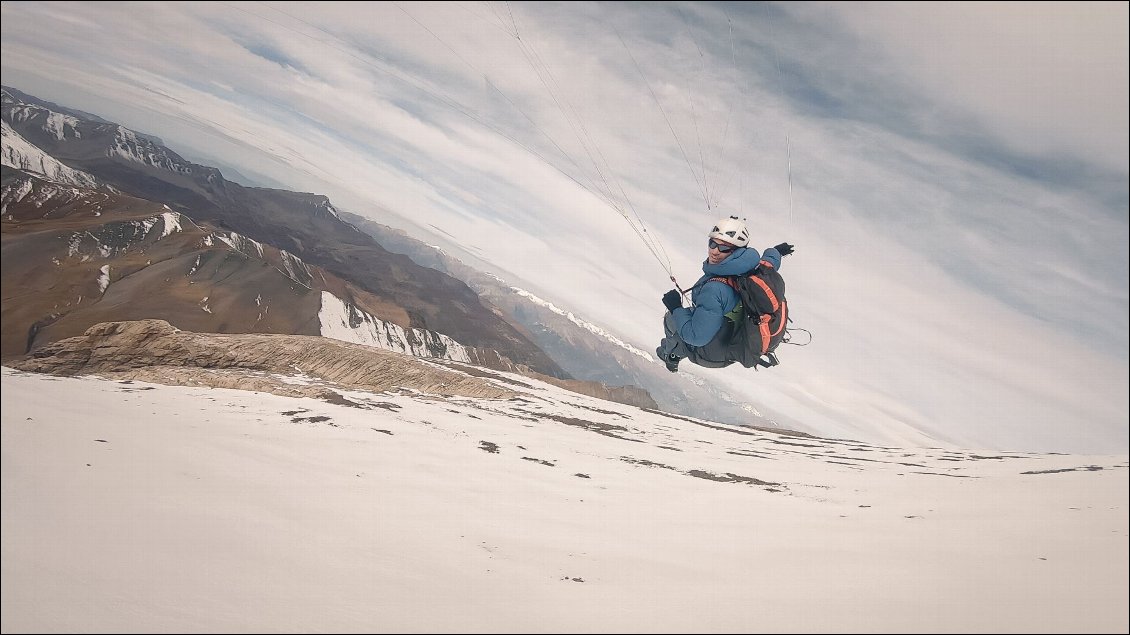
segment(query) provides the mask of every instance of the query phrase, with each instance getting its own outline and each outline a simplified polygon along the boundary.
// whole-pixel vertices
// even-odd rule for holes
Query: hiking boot
[[[677,372],[679,363],[681,360],[681,358],[673,354],[669,354],[664,360],[666,368],[671,372]]]

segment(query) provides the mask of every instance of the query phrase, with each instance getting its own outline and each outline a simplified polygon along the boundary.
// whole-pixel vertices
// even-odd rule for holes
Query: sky
[[[256,392],[26,373],[2,369],[2,631],[7,632],[569,632],[1126,633],[1128,623],[1128,457],[908,449],[760,432],[599,401],[520,376],[500,375],[499,387],[520,392],[521,399],[442,398],[408,390],[378,394],[343,390],[335,403]],[[279,378],[292,386],[318,383],[308,376]]]
[[[754,246],[797,245],[782,267],[797,337],[772,372],[684,368],[686,381],[711,381],[736,396],[829,434],[1037,451],[1122,452],[1128,448],[1128,85],[1127,3],[853,3],[2,3],[3,83],[160,137],[175,150],[240,182],[326,194],[337,207],[407,231],[650,352],[662,337],[660,296],[676,282],[685,289],[699,277],[708,228],[730,213],[749,219]]]

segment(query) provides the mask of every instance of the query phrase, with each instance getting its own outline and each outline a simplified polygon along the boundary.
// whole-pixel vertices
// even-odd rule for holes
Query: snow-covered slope
[[[516,395],[497,399],[434,395],[410,387],[374,394],[321,385],[322,400],[254,392],[3,372],[2,623],[4,632],[90,631],[137,632],[1125,632],[1127,628],[1127,458],[905,449],[744,429],[587,398],[523,377],[466,368]],[[255,378],[298,385],[317,382],[298,374]]]
[[[2,164],[11,167],[33,173],[51,181],[62,184],[93,188],[98,186],[98,180],[90,174],[68,167],[25,139],[9,125],[7,121],[0,121],[2,130]]]

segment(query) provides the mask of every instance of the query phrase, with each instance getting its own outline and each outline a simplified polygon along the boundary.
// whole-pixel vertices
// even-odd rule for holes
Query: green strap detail
[[[740,299],[739,299],[735,307],[724,316],[726,319],[735,324],[741,324],[744,316],[744,308]]]

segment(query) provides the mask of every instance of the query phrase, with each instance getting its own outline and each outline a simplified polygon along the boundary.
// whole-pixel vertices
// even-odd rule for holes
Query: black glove
[[[783,257],[793,253],[794,249],[794,246],[787,243],[781,243],[774,247],[780,254]]]
[[[681,295],[677,290],[673,289],[664,294],[662,301],[666,308],[671,311],[682,306]]]

